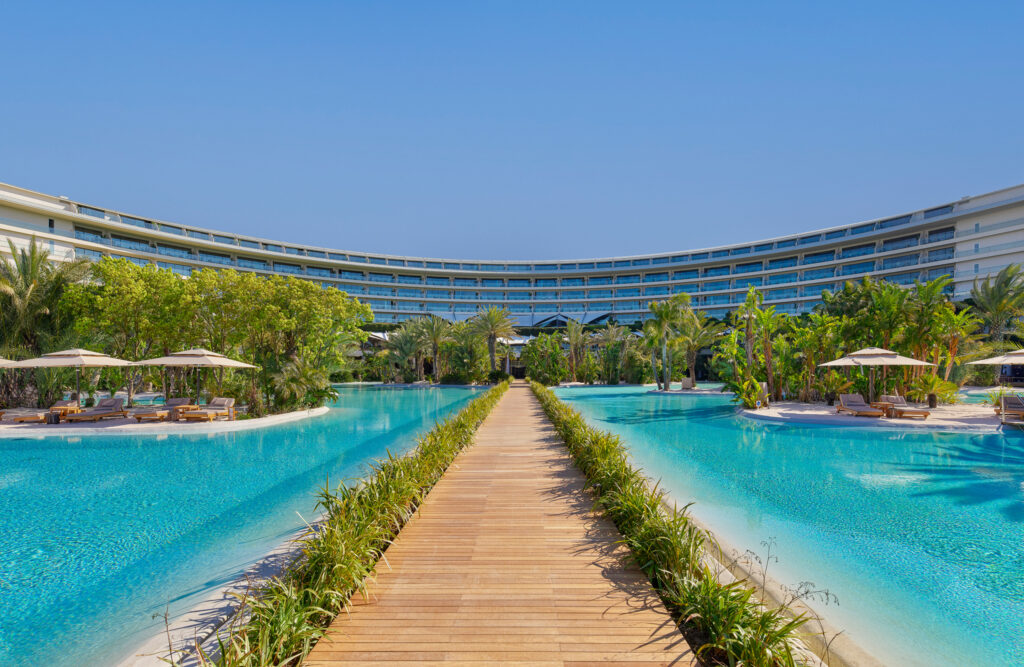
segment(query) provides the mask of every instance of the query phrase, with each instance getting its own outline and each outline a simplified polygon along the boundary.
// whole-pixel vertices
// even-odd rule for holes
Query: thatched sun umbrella
[[[903,356],[883,348],[871,347],[862,349],[835,360],[819,364],[820,367],[869,367],[869,401],[874,401],[874,367],[879,366],[935,366],[935,364]]]
[[[196,400],[199,398],[201,376],[198,369],[205,368],[242,368],[253,369],[257,368],[256,366],[228,358],[224,355],[200,348],[196,348],[175,353],[165,356],[137,362],[135,365],[174,367],[197,367],[196,390]]]
[[[82,368],[121,367],[131,366],[132,362],[112,357],[104,354],[83,349],[72,349],[45,354],[38,358],[9,363],[6,368],[53,368],[72,367],[76,369],[76,397],[81,401],[80,382]]]

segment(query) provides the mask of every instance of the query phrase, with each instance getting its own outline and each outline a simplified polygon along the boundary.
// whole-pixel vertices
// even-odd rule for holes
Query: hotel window
[[[479,268],[478,264],[462,264],[462,267],[461,265],[462,270],[478,270]]]
[[[552,271],[556,270],[556,264],[539,264],[534,266],[534,271]]]
[[[426,264],[426,268],[435,269],[443,269],[443,265],[441,262],[427,261]]]
[[[213,238],[215,242],[228,245],[237,245],[236,239],[232,237],[223,236],[219,235],[214,235]]]
[[[761,262],[753,262],[751,263],[739,264],[735,266],[733,273],[738,274],[753,272],[762,270],[763,266]]]
[[[656,258],[653,258],[652,263],[653,265],[664,264],[669,263],[670,259],[669,257],[660,257]]]
[[[233,265],[234,262],[230,256],[203,252],[199,252],[199,260],[208,263],[215,263],[225,265]],[[330,275],[328,271],[328,275]]]
[[[625,289],[617,289],[615,293],[616,297],[625,297],[640,296],[640,288],[627,288]]]
[[[562,286],[580,286],[584,285],[584,279],[581,277],[575,277],[571,278],[564,278],[560,281]]]
[[[875,244],[872,243],[853,247],[843,248],[839,256],[844,259],[854,257],[866,255],[875,253]]]
[[[893,227],[902,225],[910,222],[912,215],[907,215],[885,220],[878,223],[878,229],[887,229]]]
[[[886,276],[882,279],[891,283],[906,286],[913,285],[915,281],[919,279],[919,273],[917,272],[899,274],[890,276]]]
[[[602,269],[611,268],[612,266],[612,262],[608,261],[602,261],[596,263],[596,268],[598,269]]]
[[[426,283],[429,285],[450,285],[450,278],[433,277],[429,276],[426,279]]]
[[[511,304],[509,307],[509,311],[512,313],[531,313],[531,306],[528,304]]]
[[[531,286],[531,281],[528,279],[508,279],[508,287],[527,287]]]
[[[518,301],[531,300],[531,296],[529,292],[510,292],[506,295],[508,300],[514,300]]]
[[[208,233],[196,231],[189,230],[187,233],[188,236],[193,238],[209,240],[210,236]]]
[[[676,263],[689,261],[689,256],[685,255],[678,255],[671,258],[673,263]]]
[[[396,301],[396,309],[403,311],[418,311],[423,310],[423,304],[416,302]]]
[[[153,249],[149,243],[138,240],[116,236],[112,236],[109,243],[114,246],[143,252],[153,252]]]
[[[157,262],[158,268],[169,269],[176,273],[185,276],[190,276],[192,271],[191,267],[173,263],[163,262]]]
[[[726,266],[720,266],[709,268],[704,270],[704,276],[709,277],[718,276],[729,275],[730,271],[730,267]]]
[[[591,302],[588,309],[597,311],[604,310],[612,310],[612,302]]]
[[[585,298],[583,290],[568,290],[561,292],[560,298],[564,300],[574,300],[581,299]]]
[[[895,257],[887,258],[882,262],[882,270],[906,266],[917,265],[919,261],[919,255],[915,253],[916,254],[903,255]]]
[[[638,301],[623,301],[621,302],[616,302],[614,306],[614,310],[619,311],[624,311],[639,310],[640,306]]]
[[[190,250],[171,246],[158,245],[157,249],[158,253],[162,255],[174,256],[181,258],[191,259],[193,256]]]
[[[75,248],[75,258],[83,258],[95,261],[100,260],[103,256],[101,252],[88,249],[79,248]]]
[[[454,293],[454,298],[462,300],[477,299],[477,293],[473,291],[457,290]]]
[[[875,223],[869,223],[853,227],[852,227],[850,231],[851,235],[856,235],[871,232],[875,230]]]
[[[820,233],[815,235],[801,237],[798,242],[799,245],[806,245],[816,243],[821,241],[821,237]]]
[[[487,287],[503,287],[505,282],[501,279],[482,279],[481,282],[482,286]]]
[[[586,308],[585,304],[581,303],[565,303],[561,305],[561,310],[564,312],[570,312],[579,313],[584,312]]]
[[[406,284],[422,284],[423,280],[421,276],[402,275],[397,276],[399,283]]]
[[[706,292],[711,291],[721,290],[730,288],[730,281],[726,280],[722,281],[715,281],[707,282],[702,285],[702,291]]]
[[[778,274],[767,277],[767,284],[783,284],[797,281],[799,275],[795,272],[791,272],[793,273]]]
[[[107,239],[99,233],[77,228],[75,230],[75,238],[81,240],[103,244],[109,244]]]
[[[392,266],[405,266],[405,261],[400,259],[394,259],[390,258],[385,261],[387,261],[387,265]]]
[[[917,246],[919,242],[919,236],[913,235],[884,241],[882,245],[882,252]]]
[[[797,257],[783,257],[779,259],[772,259],[768,261],[768,268],[786,268],[797,265]]]
[[[650,258],[645,258],[643,259],[636,259],[632,260],[632,266],[643,266],[650,265]]]
[[[373,309],[389,309],[391,304],[390,305],[390,301],[373,299],[368,299],[364,302],[368,305]]]
[[[862,273],[868,273],[874,270],[875,265],[874,261],[868,261],[866,262],[862,262],[846,265],[841,268],[841,275],[845,276]]]
[[[430,298],[445,299],[450,298],[450,292],[445,290],[426,290],[426,297]]]
[[[698,291],[699,287],[695,282],[690,284],[674,285],[672,288],[672,294],[683,293],[694,293]]]
[[[729,295],[725,294],[719,295],[707,296],[703,298],[703,303],[709,305],[720,305],[729,303]]]
[[[613,262],[615,268],[616,267],[626,267],[630,266],[630,261],[628,260],[617,260]]]
[[[951,213],[953,209],[953,205],[949,205],[941,207],[935,208],[924,211],[923,216],[926,219],[939,216],[944,215]]]
[[[673,273],[672,278],[673,280],[688,279],[696,279],[698,276],[698,271],[694,269],[693,270],[677,271]]]
[[[649,273],[644,276],[643,281],[644,283],[659,282],[667,281],[669,279],[669,275],[666,271],[665,273]]]
[[[782,249],[780,248],[794,247],[798,244],[796,239],[788,239],[781,241],[777,242],[776,247]]]
[[[725,257],[729,256],[729,250],[716,250],[711,252],[711,258]]]
[[[503,265],[491,264],[481,264],[480,269],[484,271],[502,271],[506,269]]]
[[[240,267],[264,271],[269,270],[269,266],[267,262],[259,260],[255,260],[243,258],[239,258],[236,264]]]
[[[459,286],[472,286],[476,287],[477,283],[476,279],[468,278],[454,278],[454,285]]]
[[[705,260],[709,258],[709,254],[706,252],[702,252],[700,253],[695,253],[691,254],[691,260],[694,261]]]
[[[789,288],[783,289],[770,290],[766,292],[766,298],[770,300],[774,300],[792,298],[796,298],[798,295],[798,290],[795,288]]]
[[[330,270],[325,268],[317,267],[307,267],[306,272],[309,275],[321,277],[329,277],[332,275]]]
[[[952,239],[955,233],[954,228],[947,228],[943,229],[930,231],[928,235],[928,242],[932,243]]]
[[[557,293],[554,291],[539,291],[534,293],[534,298],[537,300],[553,300],[557,299]]]
[[[368,293],[372,295],[381,296],[394,296],[394,289],[392,288],[373,286],[368,287]]]
[[[351,294],[358,295],[367,293],[367,289],[362,286],[343,284],[336,286],[341,290],[345,291],[346,293]]]
[[[132,217],[120,215],[122,223],[149,229],[155,229],[156,227],[152,222]],[[233,238],[230,242],[233,243]]]
[[[388,261],[384,258],[374,257],[368,257],[369,263],[379,265],[386,265]]]
[[[367,257],[354,255],[349,255],[348,260],[352,262],[361,263],[368,263]]]
[[[319,258],[326,258],[326,254],[324,252],[315,250],[307,250],[306,252],[307,256]]]
[[[943,276],[953,277],[953,267],[942,267],[929,270],[927,273],[927,280],[930,281]],[[952,288],[952,284],[946,287],[951,290]]]
[[[370,273],[368,275],[368,279],[373,282],[387,282],[389,283],[394,282],[394,276],[390,274]]]
[[[364,275],[362,272],[358,272],[346,270],[340,272],[340,277],[344,279],[355,280],[364,280]]]
[[[751,252],[751,248],[749,247],[735,248],[730,251],[730,253],[732,256],[748,254]]]
[[[605,276],[600,277],[593,277],[589,278],[588,284],[591,286],[602,285],[609,285],[613,283],[611,277]]]
[[[578,266],[579,270],[594,269],[595,267],[595,263],[591,262],[586,262],[588,263],[579,263]]]
[[[928,260],[929,262],[945,260],[946,259],[951,259],[954,255],[954,250],[951,246],[946,248],[943,248],[929,251],[928,256]]]
[[[768,243],[764,244],[755,245],[754,250],[756,252],[762,252],[769,251],[773,249],[774,245],[773,243]]]
[[[79,205],[77,208],[79,213],[85,215],[98,218],[105,218],[106,215],[105,211],[89,207]]]
[[[548,287],[557,286],[558,282],[557,279],[537,279],[534,284],[539,287]]]
[[[243,247],[255,249],[260,249],[260,244],[254,241],[243,239],[239,239],[239,246]]]
[[[802,262],[805,265],[835,260],[835,251],[828,251],[805,255]]]
[[[754,277],[752,278],[738,279],[734,281],[734,288],[747,288],[751,286],[762,286],[762,277]]]
[[[830,268],[825,268],[806,271],[803,272],[803,280],[814,280],[833,277],[835,274],[835,267],[828,267]]]
[[[835,230],[825,233],[825,239],[828,240],[845,237],[847,232],[846,228],[839,230]]]
[[[610,298],[612,295],[612,289],[601,289],[599,290],[588,290],[588,298]]]
[[[801,288],[801,296],[806,297],[810,296],[813,297],[821,296],[822,291],[833,288],[831,284],[827,285],[807,286]]]
[[[671,292],[668,286],[656,286],[654,287],[648,287],[644,289],[644,296],[667,295]]]
[[[620,275],[615,277],[615,284],[629,284],[636,283],[640,282],[640,275]]]

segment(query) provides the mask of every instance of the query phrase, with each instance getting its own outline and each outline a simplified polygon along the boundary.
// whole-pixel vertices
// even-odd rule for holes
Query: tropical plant
[[[492,306],[486,310],[479,311],[472,319],[472,324],[475,330],[486,339],[491,371],[496,370],[496,346],[499,338],[510,338],[516,335],[513,321],[507,309]]]
[[[419,330],[422,337],[430,347],[434,382],[437,382],[441,374],[440,347],[445,342],[451,340],[451,323],[435,315],[431,315],[422,319]]]
[[[970,302],[986,330],[994,341],[1000,342],[1004,339],[1011,321],[1021,316],[1024,311],[1024,274],[1019,264],[1012,264],[1003,268],[993,277],[986,277],[983,282],[975,281],[970,294]]]
[[[588,344],[589,338],[582,323],[576,320],[570,319],[566,322],[565,333],[566,341],[568,345],[568,361],[570,377],[574,382],[580,380],[578,370],[581,363]]]
[[[917,401],[928,401],[930,407],[935,407],[936,402],[955,403],[958,399],[958,386],[954,383],[945,381],[934,373],[927,373],[916,378],[911,384],[907,395]]]
[[[722,334],[724,330],[724,325],[709,320],[705,313],[687,308],[681,315],[679,322],[679,331],[675,340],[685,358],[692,386],[696,388],[696,372],[697,358],[701,350],[711,347]]]

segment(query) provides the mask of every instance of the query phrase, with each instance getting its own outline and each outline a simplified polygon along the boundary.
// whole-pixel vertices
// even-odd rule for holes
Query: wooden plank
[[[641,571],[631,564],[616,527],[591,511],[593,500],[529,388],[521,384],[512,386],[478,431],[475,444],[459,456],[385,554],[387,559],[379,564],[367,598],[353,599],[350,613],[340,615],[306,660],[307,665],[393,664],[402,665],[506,663],[511,664],[585,665],[590,664],[695,665],[695,657]]]

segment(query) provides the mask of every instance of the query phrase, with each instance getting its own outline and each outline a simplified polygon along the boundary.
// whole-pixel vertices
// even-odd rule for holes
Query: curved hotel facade
[[[953,277],[952,293],[963,299],[976,278],[983,278],[1012,263],[1024,263],[1024,184],[903,214],[799,234],[706,249],[673,251],[639,256],[551,261],[464,260],[383,255],[300,245],[162,221],[0,184],[0,236],[22,246],[33,236],[48,245],[53,260],[74,256],[95,259],[105,255],[167,267],[187,277],[194,268],[223,268],[300,277],[342,290],[372,306],[377,322],[396,322],[430,312],[448,319],[463,319],[488,306],[505,306],[522,325],[540,325],[568,318],[597,323],[612,318],[621,323],[633,323],[644,318],[648,302],[687,292],[695,306],[721,318],[743,300],[750,285],[761,290],[767,303],[788,314],[806,313],[819,303],[822,291],[868,276],[906,286],[947,274]]]

